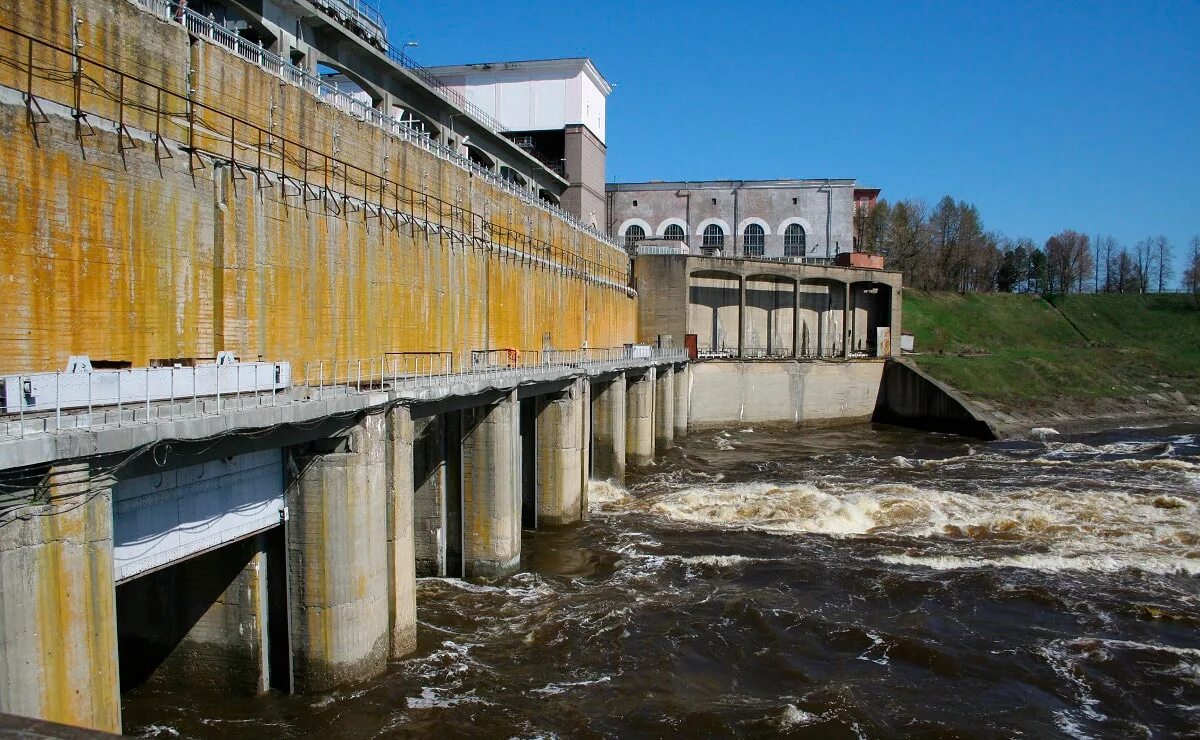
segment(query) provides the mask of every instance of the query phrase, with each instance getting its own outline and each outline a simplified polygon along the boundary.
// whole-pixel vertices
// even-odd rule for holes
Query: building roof
[[[490,62],[455,65],[434,66],[425,68],[437,78],[469,74],[494,73],[498,76],[506,72],[567,70],[575,72],[582,70],[607,97],[612,91],[612,85],[603,76],[589,57],[568,57],[548,59]]]
[[[775,189],[823,187],[827,185],[838,187],[855,187],[856,180],[852,178],[814,178],[812,179],[724,180],[683,181],[659,181],[606,183],[606,191],[636,190],[691,190],[739,188],[748,189]]]

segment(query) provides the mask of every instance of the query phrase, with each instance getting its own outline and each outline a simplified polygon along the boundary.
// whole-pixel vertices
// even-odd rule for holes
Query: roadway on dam
[[[591,519],[577,526],[525,533],[521,574],[494,580],[425,579],[419,586],[419,649],[374,681],[326,695],[227,698],[146,685],[124,696],[125,732],[147,736],[372,737],[376,736],[509,737],[759,736],[797,733],[821,736],[1170,736],[1193,731],[1200,722],[1200,597],[1200,426],[1125,431],[1071,438],[1047,434],[1045,441],[984,443],[876,426],[798,432],[741,426],[693,434],[630,477],[628,490],[593,483]]]

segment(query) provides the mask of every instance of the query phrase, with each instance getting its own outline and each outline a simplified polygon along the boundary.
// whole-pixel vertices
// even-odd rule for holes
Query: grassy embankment
[[[1180,391],[1191,399],[1200,396],[1200,304],[1190,295],[1071,295],[1047,301],[1032,295],[966,295],[904,291],[904,330],[915,334],[918,367],[970,396],[1012,409],[1062,401],[1087,403]]]

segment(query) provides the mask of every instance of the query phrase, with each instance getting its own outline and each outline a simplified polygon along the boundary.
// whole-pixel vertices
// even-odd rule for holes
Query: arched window
[[[627,249],[634,249],[639,241],[645,239],[646,233],[643,227],[637,224],[633,224],[627,227],[625,234],[625,245]]]
[[[664,238],[670,240],[683,241],[687,240],[685,234],[683,227],[677,224],[672,224],[667,226],[664,232]]]
[[[752,223],[747,226],[744,232],[743,239],[743,249],[745,256],[752,257],[760,257],[764,256],[765,232],[761,225]]]
[[[706,249],[723,249],[724,243],[724,233],[721,227],[716,224],[711,224],[704,229],[702,247]]]
[[[805,255],[806,249],[806,235],[803,227],[799,224],[794,223],[787,226],[784,236],[784,255],[790,257],[801,257]]]

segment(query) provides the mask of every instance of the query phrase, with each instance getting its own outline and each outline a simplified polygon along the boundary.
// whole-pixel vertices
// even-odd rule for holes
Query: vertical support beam
[[[638,374],[631,372],[627,374],[626,425],[626,447],[628,464],[635,466],[643,466],[651,464],[655,455],[654,413],[655,387],[655,367],[650,367]]]
[[[115,733],[121,732],[116,613],[113,572],[111,480],[103,478],[92,479],[88,464],[62,464],[49,470],[44,490],[30,491],[30,506],[0,515],[0,711]]]
[[[624,373],[618,373],[611,382],[597,384],[592,423],[594,464],[592,469],[593,477],[599,480],[611,480],[618,484],[624,484],[626,463],[626,377]]]
[[[389,614],[390,658],[400,658],[416,649],[416,586],[414,524],[414,451],[415,429],[410,409],[404,406],[398,406],[388,411],[387,524],[388,598]]]
[[[581,379],[574,382],[568,390],[547,400],[537,415],[537,518],[539,526],[545,524],[553,526],[573,523],[583,518],[586,494],[585,439],[584,435],[586,399],[588,380]]]
[[[657,367],[655,387],[655,408],[654,412],[655,426],[655,445],[657,450],[664,450],[670,446],[674,439],[675,412],[674,407],[675,398],[674,383],[674,372],[670,365]]]
[[[288,490],[290,524],[288,533],[289,609],[291,616],[294,691],[321,692],[351,681],[364,680],[384,672],[389,653],[388,554],[385,420],[382,415],[369,415],[351,430],[347,439],[326,441],[345,444],[328,452],[304,450],[296,454],[300,476]]]
[[[739,302],[738,325],[738,358],[744,358],[745,342],[747,323],[746,311],[747,297],[747,283],[745,275],[739,277]]]
[[[801,355],[802,329],[800,299],[801,297],[800,282],[798,279],[794,282],[793,293],[793,346],[792,357],[798,359]]]
[[[514,392],[497,403],[465,410],[463,414],[462,460],[464,575],[469,578],[498,576],[513,573],[519,568],[521,548],[521,507],[519,425],[519,403]]]
[[[674,435],[676,439],[686,436],[688,432],[688,424],[690,412],[691,368],[690,362],[675,367],[674,374]]]
[[[902,354],[901,346],[902,338],[902,287],[898,285],[894,287],[889,286],[890,310],[889,325],[891,329],[891,356],[898,357]]]
[[[852,314],[851,299],[851,284],[845,282],[843,312],[842,341],[842,354],[843,358],[850,358],[851,327]]]

